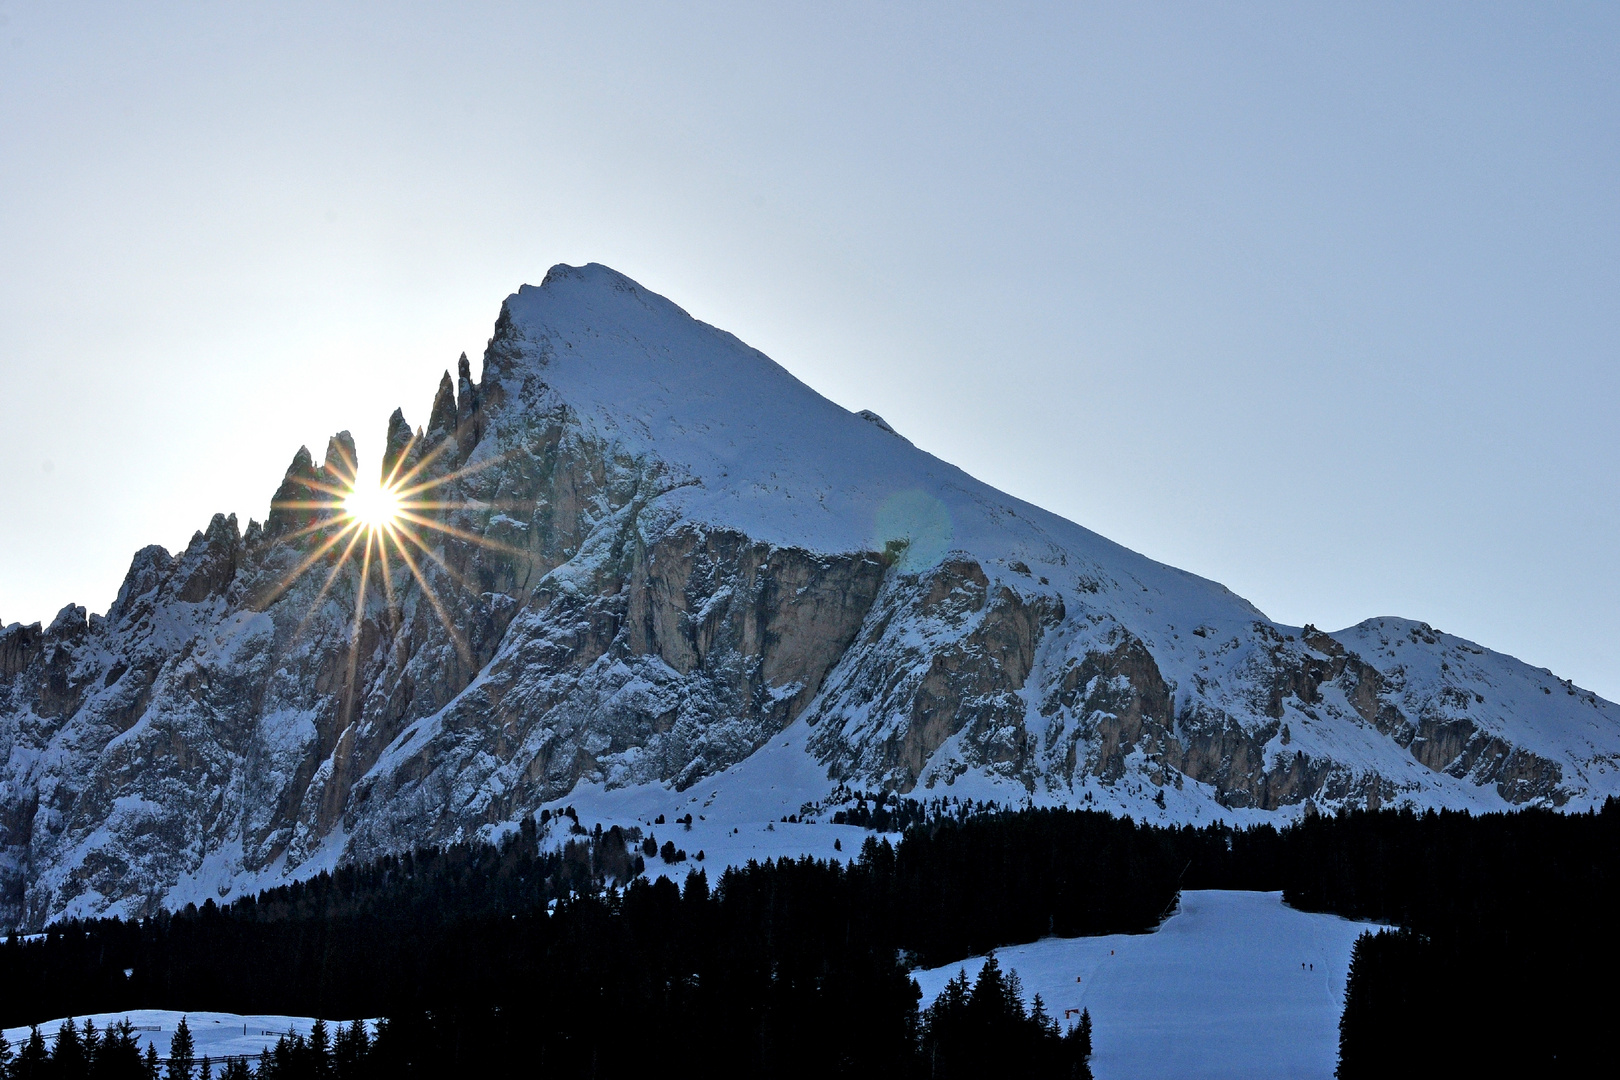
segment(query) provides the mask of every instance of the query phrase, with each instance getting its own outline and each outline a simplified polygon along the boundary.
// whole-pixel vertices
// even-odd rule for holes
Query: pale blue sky
[[[54,4],[0,0],[0,351],[5,467],[0,473],[0,621],[47,619],[68,600],[105,610],[136,547],[155,541],[176,549],[217,510],[259,517],[295,448],[347,427],[374,453],[393,406],[422,422],[439,374],[463,348],[478,357],[503,296],[556,262],[604,261],[757,346],[844,406],[875,409],[916,443],[990,482],[1155,557],[1222,581],[1278,619],[1335,628],[1378,614],[1415,616],[1620,698],[1620,324],[1620,8],[1613,5],[694,5]]]

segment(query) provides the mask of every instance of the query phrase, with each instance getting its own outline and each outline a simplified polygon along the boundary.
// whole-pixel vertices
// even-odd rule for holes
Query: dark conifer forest
[[[0,947],[0,1026],[141,1007],[388,1019],[373,1036],[351,1024],[317,1047],[292,1036],[262,1061],[222,1065],[267,1076],[460,1076],[517,1065],[539,1076],[612,1077],[643,1073],[653,1062],[691,1061],[713,1076],[982,1075],[1086,1077],[1091,1018],[1066,1030],[1020,998],[1015,974],[990,963],[975,982],[959,980],[925,1009],[909,972],[1047,936],[1149,931],[1173,908],[1179,888],[1281,889],[1292,906],[1402,926],[1357,943],[1341,1030],[1341,1077],[1390,1076],[1432,1062],[1435,1073],[1589,1075],[1617,1000],[1608,982],[1620,938],[1611,918],[1620,852],[1620,803],[1598,813],[1572,816],[1534,810],[1504,815],[1378,811],[1309,818],[1288,828],[1153,827],[1091,811],[1036,810],[947,814],[894,807],[912,823],[897,845],[872,835],[851,864],[785,859],[723,870],[715,882],[693,861],[682,885],[636,876],[647,862],[640,833],[561,822],[572,836],[558,850],[529,821],[503,844],[425,850],[347,868],[220,907],[212,903],[145,920],[74,921]],[[86,1061],[14,1047],[10,1076],[133,1076],[130,1054],[109,1028]]]

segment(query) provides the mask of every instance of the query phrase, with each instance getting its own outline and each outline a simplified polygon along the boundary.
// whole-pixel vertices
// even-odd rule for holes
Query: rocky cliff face
[[[686,792],[753,759],[780,733],[796,761],[781,797],[825,816],[835,789],[1092,804],[1175,819],[1285,815],[1342,805],[1587,806],[1620,789],[1620,709],[1551,676],[1418,623],[1382,618],[1334,634],[1275,625],[1227,589],[1158,564],[987,487],[914,448],[873,414],[851,414],[820,398],[766,358],[604,267],[560,268],[506,300],[477,382],[466,359],[441,384],[423,429],[391,418],[383,474],[403,478],[410,514],[390,540],[350,529],[337,501],[355,475],[353,441],[334,436],[320,465],[299,450],[263,524],[217,516],[180,555],[145,548],[104,617],[70,605],[48,627],[11,625],[0,636],[0,926],[36,927],[61,914],[147,911],[386,851],[497,831],[545,804],[591,792]]]

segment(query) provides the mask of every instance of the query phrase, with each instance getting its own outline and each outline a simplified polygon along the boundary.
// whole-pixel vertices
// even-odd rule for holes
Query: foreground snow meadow
[[[1001,968],[1017,970],[1027,1001],[1039,992],[1050,1013],[1061,1020],[1069,1010],[1090,1009],[1094,1024],[1093,1071],[1099,1080],[1285,1077],[1329,1079],[1334,1073],[1340,1015],[1352,945],[1369,925],[1328,915],[1299,912],[1284,905],[1279,892],[1184,890],[1178,910],[1155,933],[1045,940],[996,952]],[[971,981],[985,961],[981,958],[915,973],[926,1007],[963,968]]]
[[[186,1019],[194,1040],[194,1055],[199,1062],[205,1056],[216,1062],[228,1057],[257,1057],[262,1051],[272,1048],[279,1037],[291,1031],[308,1037],[316,1021],[312,1018],[271,1015],[245,1015],[216,1012],[183,1012],[168,1010],[139,1009],[74,1018],[80,1028],[88,1018],[101,1030],[128,1017],[143,1053],[148,1045],[154,1046],[160,1056],[167,1056],[171,1040],[182,1017]],[[27,1040],[31,1030],[26,1027],[5,1029],[4,1035],[16,1053]],[[37,1025],[48,1046],[54,1044],[56,1034],[67,1018],[59,1018]],[[328,1027],[334,1034],[338,1022],[329,1020]]]

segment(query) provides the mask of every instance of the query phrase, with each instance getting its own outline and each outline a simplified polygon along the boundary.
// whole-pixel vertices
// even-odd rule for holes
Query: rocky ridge
[[[328,543],[341,519],[315,504],[353,475],[354,443],[335,435],[320,465],[301,448],[262,524],[218,515],[181,553],[142,549],[105,616],[69,604],[48,627],[12,625],[0,632],[0,925],[32,929],[65,914],[142,913],[417,844],[498,833],[527,814],[564,800],[700,792],[751,763],[782,762],[776,803],[823,819],[846,790],[1111,806],[1172,820],[1279,817],[1348,805],[1585,808],[1620,790],[1620,708],[1541,671],[1413,621],[1382,618],[1334,633],[1278,625],[1221,586],[1159,564],[984,485],[915,448],[873,413],[848,414],[745,345],[605,267],[559,268],[506,300],[476,381],[466,356],[441,383],[424,428],[392,416],[383,467],[438,482],[420,544],[363,574]],[[723,800],[708,814],[745,819],[757,805]]]

